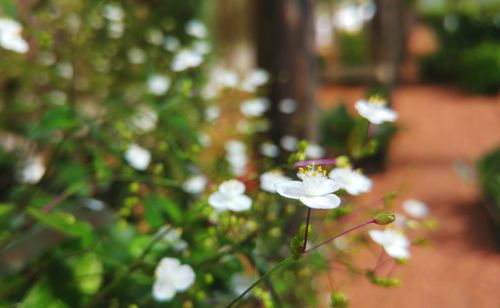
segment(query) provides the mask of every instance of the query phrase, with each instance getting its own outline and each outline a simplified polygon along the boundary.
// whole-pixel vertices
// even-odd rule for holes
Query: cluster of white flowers
[[[252,201],[249,197],[244,194],[245,190],[245,186],[242,182],[233,179],[233,180],[226,181],[219,185],[218,190],[210,195],[208,200],[209,204],[219,212],[222,212],[227,210],[236,211],[243,211],[247,210],[251,208]]]
[[[20,23],[12,19],[0,17],[0,46],[3,48],[14,51],[18,53],[26,53],[29,48],[28,44],[21,35],[22,27]]]
[[[237,176],[241,176],[245,174],[247,168],[248,160],[246,153],[246,148],[245,144],[240,141],[236,140],[230,140],[225,143],[226,155],[226,159],[230,165],[234,174]]]
[[[398,118],[398,114],[389,108],[387,106],[387,101],[377,96],[373,96],[366,100],[361,100],[355,103],[355,108],[361,116],[367,119],[373,124],[377,125],[381,124],[385,122],[394,122]]]
[[[131,144],[128,148],[124,155],[125,159],[130,165],[132,167],[137,170],[142,170],[140,171],[146,170],[150,163],[151,159],[151,155],[150,151],[136,144]]]
[[[172,61],[171,66],[172,71],[177,72],[183,71],[187,69],[196,67],[202,64],[203,60],[203,55],[195,50],[189,49],[182,49],[174,55],[174,57]]]
[[[195,278],[195,274],[192,268],[188,264],[181,265],[181,263],[178,259],[167,257],[163,257],[155,270],[155,281],[153,287],[153,296],[158,302],[172,300],[177,292],[184,291],[193,285]]]
[[[241,90],[249,92],[254,92],[260,87],[266,84],[269,80],[269,73],[262,69],[252,69],[245,77],[242,81],[240,87]]]

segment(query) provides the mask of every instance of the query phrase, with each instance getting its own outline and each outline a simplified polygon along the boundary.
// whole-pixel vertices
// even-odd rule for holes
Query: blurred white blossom
[[[130,120],[130,124],[135,131],[139,133],[144,133],[149,132],[155,129],[157,125],[158,120],[158,116],[155,110],[150,107],[146,106],[140,106],[138,111]]]
[[[175,295],[178,292],[187,290],[195,281],[195,274],[192,268],[188,265],[182,265],[178,259],[167,257],[163,257],[155,270],[155,281],[153,287],[153,296],[156,301],[167,301],[172,299]]]
[[[355,171],[348,167],[344,168],[335,168],[329,173],[329,177],[335,181],[339,184],[341,188],[345,189],[349,194],[354,195],[358,195],[370,191],[372,186],[372,181],[367,177],[360,172]]]
[[[177,251],[181,251],[185,250],[188,246],[187,242],[186,242],[181,238],[182,232],[177,228],[172,228],[174,227],[167,225],[169,226],[164,226],[159,229],[157,233],[157,237],[159,235],[163,235],[162,238],[165,242],[175,250]]]
[[[261,189],[262,189],[269,192],[274,193],[276,192],[276,184],[283,182],[290,181],[292,180],[288,177],[284,176],[282,172],[277,170],[267,172],[263,173],[260,177],[260,185]]]
[[[154,74],[149,77],[147,81],[147,85],[148,87],[150,92],[154,94],[159,96],[164,94],[168,91],[169,87],[170,89],[171,81],[167,76],[158,74]]]
[[[56,67],[57,72],[59,76],[66,79],[70,79],[74,77],[73,76],[74,72],[73,67],[70,63],[66,62],[60,62]]]
[[[197,38],[204,38],[208,35],[208,31],[206,27],[201,21],[197,20],[190,20],[186,25],[185,30],[188,34]]]
[[[273,158],[278,156],[280,152],[280,150],[278,146],[273,143],[269,142],[265,142],[260,145],[260,153],[265,156]]]
[[[199,194],[203,193],[208,182],[208,180],[204,175],[200,174],[191,177],[182,184],[182,189],[186,192],[190,193],[191,194]]]
[[[160,46],[164,41],[164,36],[163,32],[160,29],[154,28],[147,30],[145,38],[147,42],[151,44],[156,46]]]
[[[410,256],[410,252],[409,250],[410,246],[410,242],[406,236],[402,232],[398,230],[388,228],[382,231],[378,230],[373,230],[369,231],[370,237],[378,244],[382,246],[388,255],[394,258],[403,259],[408,259]]]
[[[208,106],[204,111],[204,116],[206,121],[211,122],[215,121],[216,120],[220,117],[220,110],[219,106],[215,105],[210,105],[212,106]]]
[[[297,110],[298,106],[297,102],[294,100],[290,98],[286,98],[279,101],[278,106],[279,111],[285,114],[291,114]]]
[[[84,200],[83,205],[85,207],[93,211],[101,211],[105,209],[105,203],[100,200],[93,198],[88,198]]]
[[[246,167],[248,163],[248,159],[246,155],[246,146],[242,142],[235,140],[230,140],[225,143],[226,155],[226,159],[230,165],[232,169],[232,171],[236,176],[240,176],[244,175],[246,171]]]
[[[296,150],[297,150],[298,142],[300,141],[295,137],[290,135],[286,135],[281,138],[280,143],[281,147],[286,150],[292,152]]]
[[[130,63],[135,64],[139,64],[144,63],[146,56],[143,50],[139,48],[135,47],[133,48],[132,48],[127,52],[127,56]]]
[[[128,148],[124,155],[125,158],[132,168],[139,170],[144,170],[148,167],[151,160],[151,155],[150,151],[136,144],[131,144]]]
[[[180,48],[181,44],[177,37],[170,36],[166,36],[164,40],[163,47],[166,50],[171,52],[175,52],[176,51]]]
[[[238,211],[244,211],[250,209],[252,201],[249,197],[244,194],[245,190],[245,186],[242,182],[233,179],[233,180],[226,181],[219,185],[218,190],[210,195],[208,200],[209,204],[219,212],[227,210]]]
[[[124,19],[125,13],[123,9],[117,4],[105,4],[104,6],[103,4],[102,14],[106,19],[117,22],[121,21]]]
[[[240,88],[245,91],[252,92],[253,92],[259,87],[265,84],[269,81],[269,75],[265,70],[261,69],[253,69],[248,73],[242,81]]]
[[[421,219],[426,217],[429,213],[429,210],[426,204],[418,200],[412,199],[408,199],[403,202],[402,206],[405,212],[412,217],[417,219]]]
[[[31,156],[26,159],[23,163],[17,175],[18,182],[29,184],[35,184],[39,182],[45,173],[46,169],[43,160],[42,156]]]
[[[256,97],[258,98],[249,99],[242,102],[240,106],[240,109],[243,114],[248,117],[257,117],[261,116],[269,109],[270,105],[270,103],[268,99],[263,97]]]
[[[195,51],[187,49],[184,49],[176,53],[172,61],[171,66],[172,71],[179,72],[187,69],[199,66],[203,61],[203,56]]]
[[[305,153],[306,157],[312,159],[319,159],[325,156],[326,152],[324,148],[317,144],[310,143],[307,147]]]
[[[355,103],[355,108],[361,116],[367,119],[372,123],[377,125],[386,122],[394,122],[398,117],[397,113],[388,107],[386,101],[380,98],[375,96],[367,100],[361,100]]]
[[[18,53],[26,53],[29,48],[28,44],[21,35],[22,29],[22,25],[13,19],[0,17],[0,46],[6,49],[14,51]]]

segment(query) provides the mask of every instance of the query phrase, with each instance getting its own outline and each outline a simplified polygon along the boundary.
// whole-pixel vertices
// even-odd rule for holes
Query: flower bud
[[[336,158],[335,163],[337,167],[349,167],[350,165],[349,157],[345,156],[340,156]]]
[[[394,213],[389,211],[382,211],[375,215],[374,218],[375,223],[381,225],[386,225],[392,223],[395,219],[396,218]]]

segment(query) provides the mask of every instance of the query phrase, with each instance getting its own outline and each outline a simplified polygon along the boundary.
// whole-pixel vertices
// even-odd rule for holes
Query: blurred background
[[[110,212],[86,213],[90,198],[100,198],[108,204],[127,202],[128,183],[143,180],[120,162],[124,150],[131,141],[154,146],[151,174],[174,178],[193,172],[190,163],[207,142],[219,143],[238,129],[233,119],[239,117],[233,103],[247,97],[235,94],[217,100],[206,85],[214,81],[231,86],[234,73],[244,76],[258,67],[269,74],[269,82],[255,91],[270,102],[263,121],[255,124],[256,140],[281,145],[281,153],[272,159],[276,163],[286,161],[283,137],[292,136],[326,147],[327,158],[345,154],[359,159],[358,164],[374,181],[373,191],[358,198],[361,204],[375,200],[388,191],[399,191],[404,198],[416,198],[426,203],[436,220],[433,233],[413,253],[412,263],[397,270],[403,282],[400,288],[384,289],[363,280],[354,282],[348,273],[333,270],[320,279],[319,298],[328,298],[332,280],[350,295],[351,307],[500,307],[500,114],[500,2],[496,0],[378,0],[374,1],[308,0],[119,1],[9,0],[0,2],[0,223],[0,275],[9,275],[21,269],[59,240],[59,234],[43,233],[22,237],[34,224],[11,205],[34,204],[45,211],[76,195],[81,205],[74,214],[100,226],[112,220]],[[353,114],[355,101],[375,94],[385,97],[399,116],[397,124],[380,126],[376,133],[377,145],[369,149],[352,148],[349,135],[357,128]],[[153,224],[133,207],[112,207],[115,213],[137,222],[139,232],[148,233]],[[221,164],[215,163],[218,149],[209,149],[199,161],[215,174]],[[149,130],[144,117],[161,131],[153,137],[143,132]],[[373,262],[373,256],[361,253],[355,257],[360,264]],[[18,20],[23,30],[5,22],[7,18]],[[218,126],[210,126],[211,119],[220,117]],[[140,120],[129,122],[133,114],[140,114]],[[10,283],[1,285],[4,290],[15,288]],[[153,116],[144,103],[157,111]],[[86,173],[90,168],[96,172],[91,176]]]

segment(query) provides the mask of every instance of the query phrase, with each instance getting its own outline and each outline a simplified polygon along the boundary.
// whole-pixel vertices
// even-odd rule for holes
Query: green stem
[[[284,259],[280,262],[274,267],[266,273],[263,275],[249,287],[241,294],[225,307],[228,308],[233,306],[238,302],[249,292],[255,287],[262,281],[270,276],[270,275],[278,270],[283,268],[291,264],[296,261],[293,257],[289,257],[285,259]]]
[[[307,242],[309,230],[309,225],[311,213],[311,208],[308,207],[307,217],[306,222],[306,226],[304,240],[302,251],[304,254],[306,251]]]

